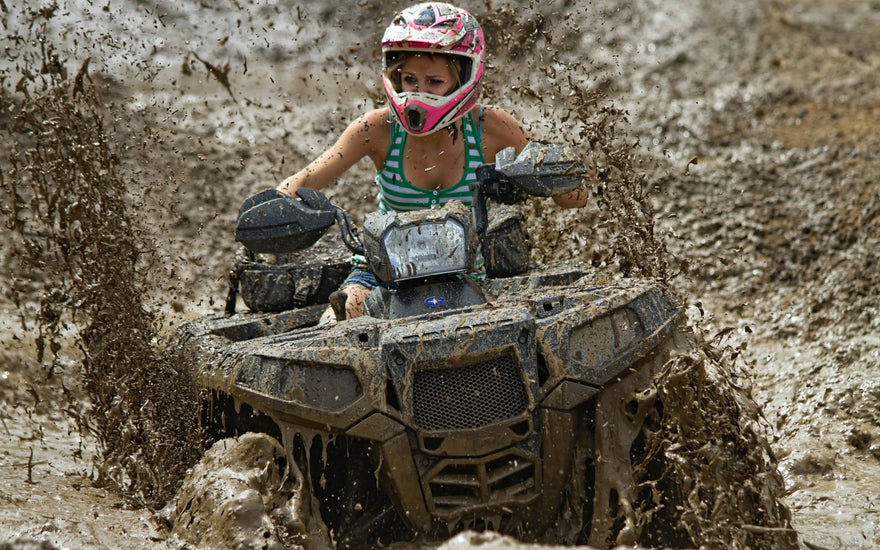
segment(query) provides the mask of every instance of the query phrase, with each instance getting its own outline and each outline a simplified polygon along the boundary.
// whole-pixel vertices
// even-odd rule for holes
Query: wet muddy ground
[[[686,299],[692,324],[709,339],[730,350],[751,377],[751,392],[772,429],[770,439],[785,480],[792,523],[805,547],[858,548],[880,546],[880,506],[874,487],[880,486],[880,326],[877,271],[880,230],[880,4],[868,1],[779,0],[724,3],[679,0],[626,6],[616,2],[465,3],[484,23],[493,53],[485,87],[486,100],[512,110],[538,137],[578,143],[583,100],[596,90],[604,92],[615,107],[616,136],[633,145],[633,164],[644,174],[663,260],[641,269],[666,272]],[[60,1],[47,26],[72,76],[89,57],[89,74],[115,118],[114,130],[136,210],[154,247],[145,306],[161,315],[160,334],[184,318],[222,310],[228,266],[235,249],[230,229],[241,198],[278,182],[326,146],[355,114],[380,103],[374,45],[396,4],[379,7],[361,3],[340,11],[334,2],[305,2],[296,7],[274,2],[163,3],[109,2],[94,3]],[[79,354],[66,348],[50,371],[35,362],[34,332],[41,272],[17,272],[16,250],[4,242],[3,261],[0,475],[0,542],[27,539],[72,548],[179,548],[145,508],[137,509],[110,489],[94,487],[94,438],[82,435],[67,397],[84,398],[75,385]],[[530,205],[535,260],[587,258],[610,273],[620,269],[615,230],[596,187],[594,207],[562,214],[542,203]],[[361,163],[329,193],[334,201],[358,214],[374,199],[369,166]],[[20,25],[21,5],[0,2],[7,39],[4,66],[14,70],[31,30]],[[464,537],[448,541],[449,548],[479,544]]]

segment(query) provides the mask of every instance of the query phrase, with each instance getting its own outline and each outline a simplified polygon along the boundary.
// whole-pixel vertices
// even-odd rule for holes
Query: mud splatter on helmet
[[[384,88],[394,114],[408,133],[415,135],[425,135],[447,126],[464,115],[475,105],[479,92],[485,57],[484,39],[482,30],[475,18],[465,10],[446,3],[428,2],[410,7],[397,14],[385,32],[382,40]],[[400,92],[389,78],[388,69],[409,52],[435,55],[440,54],[454,56],[461,68],[460,85],[446,96],[419,92]]]

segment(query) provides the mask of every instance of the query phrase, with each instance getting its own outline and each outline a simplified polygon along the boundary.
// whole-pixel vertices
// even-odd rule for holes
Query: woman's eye
[[[417,83],[417,79],[413,77],[404,77],[403,80],[403,82],[409,84],[413,84],[413,85]]]
[[[445,81],[440,79],[430,79],[429,84],[436,86],[440,86],[445,84]]]

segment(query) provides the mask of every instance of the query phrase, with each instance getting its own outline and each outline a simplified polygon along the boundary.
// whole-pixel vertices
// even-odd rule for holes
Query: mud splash
[[[734,363],[739,351],[716,343],[701,345],[697,350],[670,361],[654,381],[663,412],[649,430],[644,457],[634,464],[635,477],[641,481],[640,488],[650,493],[641,503],[663,503],[652,509],[641,510],[660,526],[680,512],[670,510],[669,493],[678,494],[675,506],[685,508],[674,525],[688,534],[686,539],[710,546],[715,545],[733,548],[797,548],[798,537],[790,522],[790,511],[778,500],[785,490],[783,478],[778,470],[778,460],[770,446],[770,427],[762,418],[760,409],[750,396],[749,376]],[[662,474],[655,469],[662,453],[664,461]],[[649,539],[649,546],[669,542]]]
[[[295,466],[284,446],[275,439],[264,434],[249,433],[234,439],[224,439],[214,444],[185,478],[181,488],[164,512],[172,534],[200,548],[274,549],[291,548],[332,549],[329,536],[318,515],[311,512],[313,505],[309,493],[303,490],[303,476]]]
[[[630,134],[630,113],[616,104],[608,94],[600,75],[607,69],[598,59],[578,55],[578,45],[584,38],[583,22],[604,26],[603,6],[570,7],[562,13],[536,3],[513,7],[486,1],[486,19],[487,46],[492,55],[491,82],[484,87],[487,102],[505,105],[515,96],[514,111],[527,122],[526,127],[534,139],[566,142],[587,165],[591,173],[589,190],[592,199],[586,209],[578,212],[560,212],[544,203],[532,201],[525,206],[532,244],[532,260],[541,263],[578,258],[587,259],[597,268],[607,270],[609,277],[635,275],[666,280],[674,276],[669,264],[673,261],[663,241],[654,231],[654,209],[649,197],[652,190],[642,164],[647,161],[640,151],[638,139]],[[579,228],[575,235],[565,229],[575,225]],[[521,70],[525,61],[535,72]],[[523,52],[535,57],[524,61]],[[497,86],[495,82],[505,82],[508,86]]]
[[[158,339],[155,315],[143,305],[151,251],[147,232],[133,212],[116,142],[122,137],[112,126],[113,114],[107,111],[89,74],[88,58],[70,78],[45,30],[57,5],[25,14],[30,19],[19,24],[30,34],[20,37],[21,43],[39,45],[33,49],[23,48],[17,53],[18,73],[6,70],[3,81],[15,81],[14,91],[4,87],[0,99],[9,150],[3,183],[6,224],[14,236],[5,259],[11,272],[19,274],[10,291],[21,311],[24,328],[32,315],[36,330],[37,361],[43,368],[32,384],[41,388],[58,376],[79,378],[88,399],[64,391],[67,411],[75,418],[81,431],[96,436],[100,451],[97,484],[112,484],[136,502],[156,506],[175,493],[181,474],[196,456],[193,435],[198,433],[192,405],[195,390],[185,370],[179,370],[163,352]],[[61,373],[72,360],[80,372]]]

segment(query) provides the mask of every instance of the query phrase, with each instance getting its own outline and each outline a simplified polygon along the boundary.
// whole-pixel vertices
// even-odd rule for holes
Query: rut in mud
[[[744,3],[711,19],[711,9],[694,2],[645,11],[598,1],[582,8],[565,2],[516,8],[503,2],[469,6],[486,27],[493,58],[486,100],[516,109],[539,138],[563,136],[591,162],[593,205],[575,215],[536,201],[528,205],[534,261],[586,258],[610,280],[622,275],[657,277],[677,283],[696,318],[699,347],[667,365],[652,387],[659,404],[647,419],[642,450],[634,463],[641,544],[680,546],[721,542],[752,548],[794,544],[772,434],[752,396],[768,389],[751,387],[755,361],[745,346],[733,345],[701,302],[709,292],[736,315],[763,321],[769,338],[791,338],[794,343],[848,342],[826,353],[840,374],[823,402],[843,404],[810,413],[819,424],[846,432],[830,459],[821,451],[793,452],[795,475],[830,476],[848,455],[871,461],[878,441],[875,382],[847,383],[847,364],[876,365],[876,344],[864,335],[876,327],[877,170],[869,155],[877,143],[876,128],[858,122],[877,112],[875,39],[849,27],[848,42],[837,48],[833,28],[847,28],[831,8]],[[185,371],[165,354],[166,315],[217,309],[234,249],[227,229],[242,197],[271,184],[316,152],[289,130],[295,127],[322,145],[357,111],[380,98],[367,82],[374,50],[367,39],[339,52],[339,69],[305,44],[322,32],[328,43],[356,28],[376,34],[393,10],[363,5],[340,17],[328,7],[292,24],[293,43],[279,39],[278,6],[256,5],[168,7],[139,15],[170,36],[161,44],[136,34],[88,63],[82,50],[55,41],[58,20],[69,21],[68,9],[2,7],[4,31],[20,53],[3,65],[2,126],[9,147],[2,160],[5,223],[12,231],[4,239],[5,296],[16,335],[39,334],[28,354],[5,351],[11,375],[3,385],[4,401],[38,415],[53,406],[62,407],[84,433],[94,435],[100,452],[95,481],[112,484],[133,503],[158,508],[172,497],[201,452],[194,424],[195,393]],[[707,60],[690,47],[704,38],[703,24],[750,56],[771,82],[748,82],[742,59],[730,53]],[[330,197],[354,213],[371,203],[371,189],[353,182],[369,172],[361,166]],[[772,396],[775,427],[796,438],[796,409]],[[172,42],[172,28],[189,25],[193,16],[218,23],[197,27],[188,46]],[[840,56],[835,66],[811,67],[802,52],[827,47]],[[760,41],[783,35],[795,37],[765,59]],[[295,89],[293,100],[277,103],[253,90]],[[808,408],[822,391],[803,385],[790,390]],[[719,203],[706,188],[738,190],[743,200]],[[137,60],[135,74],[119,78],[118,54]],[[340,99],[336,84],[345,82],[369,99]],[[841,2],[873,22],[876,8]],[[818,75],[818,82],[804,78],[772,88],[790,74]],[[736,29],[759,27],[766,26],[755,42]],[[768,297],[781,308],[769,314],[755,304]],[[713,63],[741,79],[725,84]],[[90,6],[90,22],[101,24],[101,9]],[[689,30],[680,47],[677,43],[672,28]],[[113,24],[138,28],[131,18],[118,17]],[[272,66],[298,64],[301,71],[275,71]],[[659,31],[633,43],[643,27]]]

